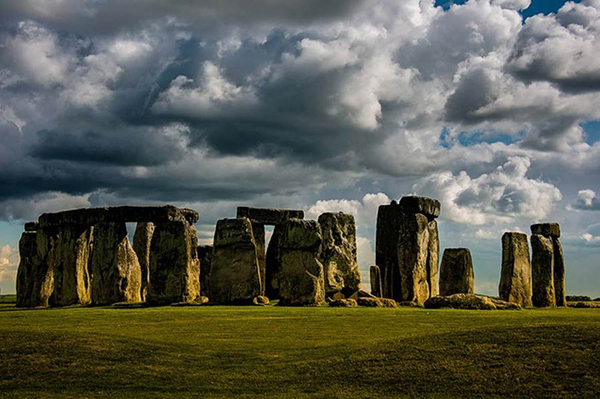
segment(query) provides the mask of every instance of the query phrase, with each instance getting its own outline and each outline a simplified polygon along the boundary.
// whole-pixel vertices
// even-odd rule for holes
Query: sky
[[[401,1],[391,0],[233,0],[229,1],[103,0],[0,1],[0,288],[3,293],[13,293],[23,221],[35,220],[41,213],[90,206],[174,204],[195,209],[200,212],[199,243],[210,244],[217,219],[234,216],[237,205],[304,209],[309,219],[331,210],[355,214],[358,228],[358,254],[364,282],[368,282],[368,268],[374,261],[373,249],[377,206],[411,193],[437,198],[443,203],[439,223],[441,248],[468,247],[472,251],[477,293],[496,295],[501,265],[501,235],[506,231],[528,231],[531,223],[549,221],[561,223],[567,268],[567,293],[600,297],[600,33],[600,0],[573,2],[538,0]]]

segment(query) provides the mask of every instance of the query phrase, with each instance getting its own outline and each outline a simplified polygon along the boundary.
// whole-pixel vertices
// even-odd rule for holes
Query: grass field
[[[283,397],[396,397],[400,396],[461,397],[519,396],[526,397],[598,397],[600,393],[600,309],[565,309],[510,311],[478,311],[366,308],[198,307],[169,307],[130,309],[108,308],[71,308],[40,310],[17,310],[11,305],[0,305],[0,395],[20,397],[54,396],[59,397],[125,397],[162,396],[229,397],[233,395]]]

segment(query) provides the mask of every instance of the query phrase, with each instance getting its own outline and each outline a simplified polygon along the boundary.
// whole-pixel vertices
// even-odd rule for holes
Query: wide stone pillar
[[[78,305],[85,305],[91,303],[91,285],[88,265],[91,247],[92,229],[89,225],[63,225],[58,228],[58,238],[56,250],[54,273],[54,289],[51,301],[52,304],[57,306]]]
[[[315,221],[292,219],[282,223],[278,243],[280,271],[279,276],[279,296],[281,305],[296,306],[313,306],[325,304],[324,271],[323,266],[320,261],[321,255],[322,232],[319,224]]]
[[[213,246],[208,245],[198,246],[198,255],[200,263],[200,289],[202,295],[211,298],[210,289],[210,272],[212,263],[213,253]]]
[[[499,285],[499,295],[502,300],[519,304],[523,307],[532,307],[531,275],[530,256],[529,246],[526,234],[515,232],[507,232],[502,237],[502,262],[501,277]]]
[[[17,307],[33,307],[35,303],[34,287],[35,283],[35,275],[37,264],[39,263],[37,249],[37,232],[25,232],[22,235],[19,242],[19,248],[20,262],[18,268],[16,284],[17,301],[16,304]]]
[[[240,218],[236,219],[224,219],[217,222],[214,240],[213,258],[210,272],[211,302],[222,304],[250,304],[254,298],[262,294],[260,271],[257,246],[254,238],[252,224],[248,218]]]
[[[531,235],[532,257],[532,302],[535,307],[552,307],[556,306],[554,282],[554,250],[552,238],[537,234]]]
[[[382,291],[381,272],[379,267],[375,265],[374,265],[370,267],[370,274],[371,294],[377,297],[382,297]]]
[[[465,248],[447,248],[444,252],[440,269],[440,273],[439,290],[440,296],[448,296],[456,294],[474,294],[474,276],[472,258],[469,249]]]
[[[361,277],[357,259],[355,216],[338,212],[340,213],[324,213],[319,216],[318,221],[321,227],[323,237],[321,257],[320,260],[324,268],[324,273],[326,277],[326,290],[328,295],[344,289],[349,292],[355,292],[360,289]]]
[[[155,225],[150,222],[138,222],[136,228],[133,241],[133,247],[138,259],[141,271],[141,281],[140,296],[142,301],[146,300],[149,282],[150,258],[150,250],[153,233],[154,233]]]
[[[150,256],[150,275],[147,298],[148,303],[159,304],[167,304],[183,302],[192,302],[200,296],[200,267],[197,252],[197,233],[195,227],[186,221],[173,221],[156,224],[151,243]]]
[[[142,272],[138,258],[129,241],[125,223],[101,223],[94,226],[93,239],[93,247],[90,265],[92,288],[92,305],[106,305],[121,302],[141,302]]]

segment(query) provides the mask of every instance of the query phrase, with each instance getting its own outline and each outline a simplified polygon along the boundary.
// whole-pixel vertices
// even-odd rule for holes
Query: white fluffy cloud
[[[8,245],[0,246],[0,286],[3,292],[12,292],[12,287],[16,279],[17,271],[19,260],[18,250]]]
[[[567,207],[567,209],[572,210],[579,210],[596,211],[600,210],[600,199],[593,190],[587,189],[578,191],[578,196],[577,201],[573,204]]]

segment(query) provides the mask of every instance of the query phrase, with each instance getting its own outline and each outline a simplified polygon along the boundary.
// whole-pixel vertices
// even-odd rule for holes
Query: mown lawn
[[[282,397],[501,397],[600,397],[600,309],[569,309],[506,311],[479,311],[357,308],[207,307],[167,307],[130,309],[108,308],[73,308],[38,310],[17,310],[11,305],[0,305],[0,395],[20,397],[135,397],[151,396],[204,397],[259,396]]]

